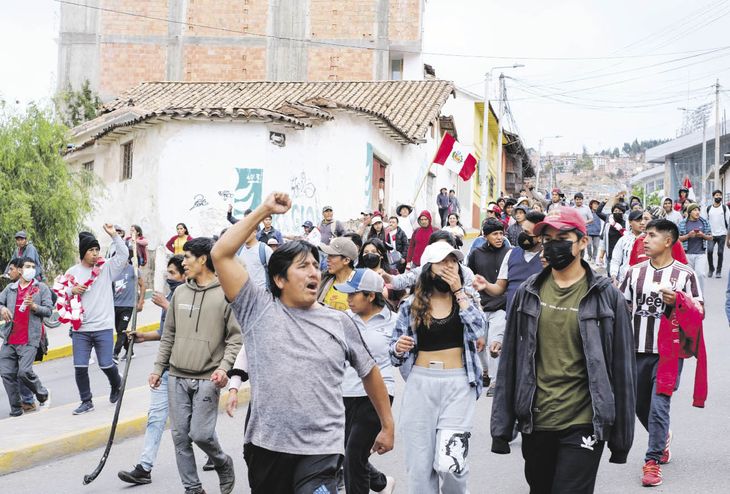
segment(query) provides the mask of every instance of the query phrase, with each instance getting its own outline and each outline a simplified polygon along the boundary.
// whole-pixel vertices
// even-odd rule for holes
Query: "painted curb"
[[[72,356],[72,344],[51,348],[50,348],[47,353],[42,362],[35,362],[34,365],[42,365],[43,362]],[[159,323],[154,323],[142,326],[137,329],[138,332],[149,332],[156,331],[159,327]],[[116,342],[116,333],[114,336]]]
[[[105,446],[107,442],[111,426],[112,424],[80,430],[76,432],[55,437],[51,437],[42,442],[34,443],[22,446],[15,449],[0,452],[0,476],[32,468],[52,461],[59,458],[73,455]],[[144,434],[147,422],[147,412],[127,419],[122,419],[118,422],[114,441],[117,442],[121,440],[139,436]],[[239,390],[239,409],[250,400],[250,387],[247,385]],[[228,390],[220,394],[219,413],[224,412],[228,396]]]

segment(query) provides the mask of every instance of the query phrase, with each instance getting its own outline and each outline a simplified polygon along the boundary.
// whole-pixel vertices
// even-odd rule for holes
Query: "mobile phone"
[[[444,362],[440,361],[430,361],[429,363],[429,367],[430,369],[443,370],[444,368]]]
[[[694,229],[695,234],[696,233],[699,233],[700,231],[700,229]]]

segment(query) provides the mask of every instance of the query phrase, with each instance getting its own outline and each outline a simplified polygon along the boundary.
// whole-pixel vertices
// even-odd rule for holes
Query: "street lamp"
[[[484,103],[483,120],[483,132],[482,155],[483,160],[486,166],[482,167],[482,187],[481,194],[484,199],[483,208],[486,208],[487,198],[487,180],[489,164],[489,97],[490,85],[493,71],[499,69],[511,69],[524,67],[525,65],[516,63],[512,65],[491,67],[485,75]],[[498,158],[501,158],[502,109],[503,103],[500,96],[500,105],[498,147]],[[501,181],[501,162],[497,164],[497,191],[499,195],[502,184]]]
[[[547,136],[539,138],[538,157],[538,161],[536,174],[535,187],[539,192],[539,184],[540,174],[542,167],[542,161],[541,161],[543,141],[547,139],[558,139],[564,137],[560,135],[556,135],[554,136]]]

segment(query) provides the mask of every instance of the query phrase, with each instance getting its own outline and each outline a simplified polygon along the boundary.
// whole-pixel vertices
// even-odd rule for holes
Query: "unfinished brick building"
[[[61,4],[58,85],[60,90],[70,85],[76,89],[87,78],[105,101],[144,81],[233,81],[256,80],[293,81],[423,79],[423,63],[420,55],[422,40],[422,23],[425,0],[79,0],[84,6]]]

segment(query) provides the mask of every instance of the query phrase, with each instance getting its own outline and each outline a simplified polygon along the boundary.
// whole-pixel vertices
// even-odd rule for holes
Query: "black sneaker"
[[[206,462],[203,466],[203,471],[211,471],[215,470],[215,466],[213,463],[212,459],[209,457],[208,457]]]
[[[235,483],[235,479],[234,464],[232,458],[226,454],[226,463],[220,467],[215,467],[215,469],[218,474],[221,494],[232,494]]]
[[[94,410],[94,406],[92,400],[87,400],[89,401],[83,401],[78,408],[73,411],[73,415],[78,415],[90,412]]]
[[[112,388],[112,389],[109,396],[109,402],[113,404],[117,402],[120,396],[121,392],[121,388],[122,387],[118,386],[114,388]]]
[[[23,415],[23,413],[24,413],[22,408],[11,408],[11,412],[10,410],[9,415],[11,417],[18,417]]]
[[[146,471],[141,465],[137,464],[131,471],[118,471],[118,477],[123,481],[132,484],[140,485],[145,484],[151,484],[151,476],[150,472]]]
[[[202,488],[191,489],[187,489],[185,490],[185,494],[206,494],[206,491],[201,487]]]
[[[715,277],[719,279],[720,278],[722,277],[721,274],[720,270],[719,272],[718,270],[715,274]]]
[[[710,270],[708,274],[708,278],[712,278],[714,274],[714,270]]]

